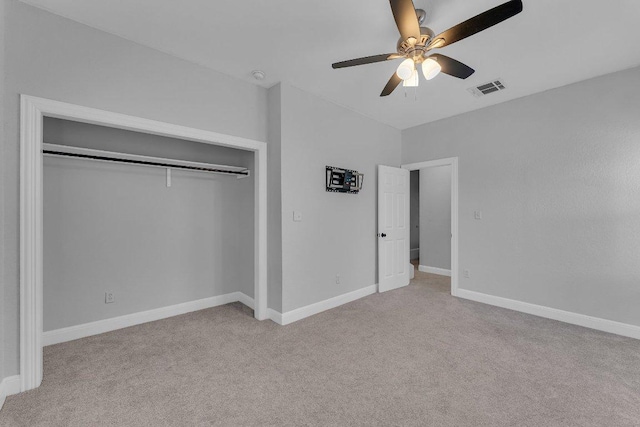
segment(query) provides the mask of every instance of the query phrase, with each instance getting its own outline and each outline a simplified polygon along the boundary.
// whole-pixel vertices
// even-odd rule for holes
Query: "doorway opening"
[[[414,170],[410,172],[410,262],[414,267],[414,269],[418,269],[420,262],[420,170]]]
[[[410,264],[421,273],[451,277],[451,294],[456,296],[458,287],[458,158],[443,159],[403,165],[402,167],[410,171]]]

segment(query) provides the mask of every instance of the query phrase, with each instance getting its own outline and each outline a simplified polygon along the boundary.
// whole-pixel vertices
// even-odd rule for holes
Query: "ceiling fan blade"
[[[395,21],[403,40],[406,40],[411,37],[415,38],[416,40],[420,40],[421,33],[415,8],[413,4],[412,0],[390,0],[390,4]]]
[[[521,0],[512,0],[482,13],[459,24],[441,33],[434,37],[427,47],[427,51],[434,48],[440,48],[451,44],[473,35],[514,16],[523,10],[523,5]]]
[[[476,71],[468,66],[454,59],[444,55],[438,54],[434,54],[429,57],[436,59],[438,63],[441,67],[441,72],[461,79],[465,79],[472,75]]]
[[[384,54],[372,56],[365,57],[344,61],[339,62],[332,64],[332,68],[335,69],[348,67],[380,62],[400,58],[404,56],[393,53],[394,54]]]
[[[399,76],[395,73],[394,73],[383,90],[380,95],[382,97],[387,96],[392,93],[395,89],[402,81]]]

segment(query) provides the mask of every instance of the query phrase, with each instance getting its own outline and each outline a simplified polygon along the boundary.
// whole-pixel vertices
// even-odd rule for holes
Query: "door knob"
[[[380,236],[384,238],[385,236],[386,238],[386,234],[385,233],[381,233],[381,235]]]

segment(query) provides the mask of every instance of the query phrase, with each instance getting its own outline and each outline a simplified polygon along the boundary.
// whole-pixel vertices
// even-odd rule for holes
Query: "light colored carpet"
[[[97,426],[104,425],[143,426],[188,425],[253,426],[373,426],[640,426],[640,341],[607,334],[451,297],[447,278],[420,273],[408,288],[371,296],[282,328],[270,321],[256,322],[240,303],[223,306],[45,348],[45,379],[40,389],[8,398],[0,416],[1,426]]]

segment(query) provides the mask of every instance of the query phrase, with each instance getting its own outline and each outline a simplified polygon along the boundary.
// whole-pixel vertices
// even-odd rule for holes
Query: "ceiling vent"
[[[487,83],[474,87],[468,89],[469,92],[476,97],[480,97],[496,92],[507,89],[502,79],[495,79],[494,81]]]

